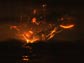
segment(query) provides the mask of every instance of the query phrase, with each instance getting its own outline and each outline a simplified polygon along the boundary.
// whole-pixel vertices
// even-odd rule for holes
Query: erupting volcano
[[[36,18],[33,18],[31,22],[27,23],[26,22],[19,25],[18,26],[12,26],[10,27],[11,29],[15,29],[17,32],[16,34],[18,36],[19,39],[24,40],[28,43],[38,42],[37,41],[46,41],[46,40],[52,39],[57,33],[60,33],[61,31],[63,31],[63,27],[64,29],[68,29],[74,27],[74,24],[73,25],[67,25],[66,27],[65,25],[59,25],[57,26],[55,24],[48,23],[43,21],[43,22],[38,22],[36,21]],[[44,22],[44,23],[43,23]]]
[[[24,19],[25,19],[22,15],[20,18],[20,24],[18,25],[14,25],[10,26],[11,31],[13,29],[15,29],[17,31],[16,35],[18,38],[19,39],[26,41],[28,43],[32,43],[40,41],[44,41],[52,39],[56,34],[61,32],[65,29],[69,29],[74,27],[74,24],[70,22],[74,21],[74,18],[67,16],[63,16],[62,18],[58,18],[58,21],[61,22],[60,24],[56,23],[51,22],[53,21],[49,22],[47,21],[46,16],[47,16],[46,13],[46,5],[43,4],[42,7],[43,7],[42,11],[43,11],[41,16],[38,16],[39,12],[38,14],[39,10],[37,13],[37,9],[34,9],[32,13],[32,14],[33,15],[28,18],[30,19],[25,21]]]

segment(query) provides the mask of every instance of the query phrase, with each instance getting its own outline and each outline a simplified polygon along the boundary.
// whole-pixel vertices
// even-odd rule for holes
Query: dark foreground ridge
[[[80,54],[80,48],[81,50],[80,46],[80,42],[79,41],[75,42],[59,41],[53,40],[46,42],[41,42],[32,44],[28,44],[25,46],[29,46],[32,47],[32,53],[28,52],[31,50],[28,48],[23,47],[24,42],[23,44],[21,41],[17,40],[7,40],[9,41],[0,42],[0,63],[80,63],[80,57],[81,59]],[[22,56],[23,56],[26,55],[30,57],[30,61],[28,62],[22,62],[21,59],[22,61]]]

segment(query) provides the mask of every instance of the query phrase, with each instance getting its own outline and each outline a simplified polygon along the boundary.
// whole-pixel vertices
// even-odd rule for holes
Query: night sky
[[[6,25],[9,23],[17,23],[19,18],[19,16],[27,14],[30,14],[32,9],[35,8],[40,8],[40,5],[46,2],[50,13],[51,13],[55,12],[56,14],[61,16],[62,15],[68,14],[74,16],[76,19],[75,23],[76,25],[73,29],[67,30],[64,31],[56,35],[56,39],[61,40],[75,41],[76,40],[83,40],[84,36],[84,32],[83,34],[84,30],[83,28],[84,26],[84,4],[82,2],[78,2],[74,1],[75,2],[71,1],[72,2],[64,1],[49,0],[45,1],[47,0],[22,0],[24,1],[20,0],[13,0],[15,1],[11,0],[2,1],[4,0],[0,1],[0,40],[3,40],[7,38],[10,38],[15,35],[11,34],[15,32],[11,31],[10,31]]]

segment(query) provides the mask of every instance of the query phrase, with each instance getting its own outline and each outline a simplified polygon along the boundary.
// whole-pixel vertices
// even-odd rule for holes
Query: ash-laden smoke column
[[[36,9],[36,8],[31,11],[33,13],[31,15],[27,17],[26,15],[26,19],[28,20],[25,20],[24,16],[20,16],[20,23],[17,25],[11,25],[10,28],[11,30],[14,29],[17,31],[16,35],[17,37],[15,38],[25,41],[27,43],[33,43],[39,41],[44,41],[52,39],[56,34],[62,32],[63,30],[73,28],[75,26],[73,22],[75,20],[74,17],[68,16],[64,16],[58,17],[57,21],[56,22],[56,23],[51,22],[53,21],[47,21],[46,17],[47,17],[46,13],[47,15],[46,9],[47,11],[47,4],[43,4],[41,5],[42,9],[38,10],[40,9]]]

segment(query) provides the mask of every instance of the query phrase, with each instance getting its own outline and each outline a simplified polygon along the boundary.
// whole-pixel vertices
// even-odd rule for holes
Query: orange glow
[[[25,61],[29,61],[29,60],[28,56],[23,56],[22,60]]]
[[[37,18],[36,20],[35,16],[33,19],[32,17],[32,23],[36,23]]]
[[[34,8],[33,13],[36,14],[37,12],[36,8],[35,10]]]
[[[48,36],[49,36],[48,40],[54,37],[54,36],[56,32],[56,26],[50,33]]]
[[[24,27],[25,24],[24,25],[19,25],[19,26],[11,26],[11,28],[15,29],[18,33],[16,34],[17,35],[17,38],[21,39],[21,40],[25,41],[26,43],[34,43],[39,41],[46,41],[46,40],[49,40],[52,39],[55,36],[56,33],[59,33],[59,31],[58,32],[56,27],[54,27],[54,25],[51,24],[46,24],[46,25],[42,24],[41,22],[39,26],[37,26],[36,27],[34,26],[34,28],[32,27],[29,28],[27,27],[27,29]],[[40,25],[42,25],[40,26]],[[18,31],[18,30],[20,30]],[[32,25],[33,26],[33,25]],[[40,30],[40,31],[39,30]]]
[[[72,24],[70,25],[60,25],[60,27],[66,29],[72,28],[76,25]]]
[[[43,41],[48,40],[53,38],[56,33],[57,32],[59,32],[55,30],[57,30],[56,26],[55,28],[49,31],[49,33],[44,33],[40,34],[39,32],[31,30],[28,31],[23,33],[23,32],[19,34],[20,37],[19,38],[26,41],[26,43],[34,43],[38,41]]]
[[[34,42],[39,40],[40,39],[34,36],[29,35],[30,37],[23,35],[23,39],[25,39],[27,43],[34,43]]]
[[[30,32],[27,32],[22,35],[23,39],[25,39],[27,43],[33,43],[38,40],[39,40],[38,37],[34,36],[34,33],[32,31],[28,31]]]
[[[10,26],[10,29],[16,29],[14,30],[20,31],[17,26]]]
[[[33,17],[32,19],[32,23],[38,25],[40,24],[38,23],[36,17]]]

